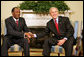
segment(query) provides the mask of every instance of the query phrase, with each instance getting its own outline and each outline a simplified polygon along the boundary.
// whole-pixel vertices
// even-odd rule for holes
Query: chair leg
[[[23,50],[22,53],[22,57],[24,53],[24,52]]]
[[[60,53],[58,53],[58,56],[60,56]]]

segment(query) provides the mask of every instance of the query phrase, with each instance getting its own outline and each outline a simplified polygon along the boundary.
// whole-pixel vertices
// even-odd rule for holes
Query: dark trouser
[[[11,46],[15,44],[17,44],[23,48],[24,50],[24,54],[25,56],[29,56],[30,54],[29,53],[29,49],[28,40],[23,38],[17,39],[4,38],[4,39],[1,49],[1,56],[8,56],[8,50],[10,47]]]
[[[43,49],[43,55],[46,56],[50,56],[51,50],[51,46],[53,45],[57,45],[57,39],[55,38],[48,38],[50,39],[46,39],[44,42]],[[62,46],[64,48],[65,52],[65,56],[71,56],[72,55],[73,47],[73,42],[74,38],[72,37],[68,39]]]

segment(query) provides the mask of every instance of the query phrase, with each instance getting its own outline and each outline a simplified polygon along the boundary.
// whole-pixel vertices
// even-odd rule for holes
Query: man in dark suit
[[[6,19],[5,22],[7,30],[7,33],[5,37],[4,38],[3,44],[1,48],[1,55],[4,56],[8,56],[8,50],[10,47],[11,46],[15,44],[17,44],[21,46],[22,48],[23,46],[24,51],[24,55],[27,56],[29,56],[29,48],[28,41],[28,37],[32,37],[28,34],[31,33],[28,31],[30,31],[27,26],[25,22],[24,18],[20,17],[20,9],[18,7],[14,7],[12,10],[12,16]]]
[[[65,55],[67,56],[71,56],[72,55],[73,47],[73,43],[74,39],[73,34],[74,34],[74,30],[70,22],[68,17],[64,17],[58,16],[59,14],[58,9],[54,7],[52,7],[52,9],[51,7],[49,11],[52,18],[47,24],[46,28],[44,32],[39,34],[34,34],[30,36],[34,37],[39,38],[44,36],[47,35],[51,34],[53,36],[49,38],[44,41],[43,50],[43,55],[46,56],[50,56],[51,48],[52,45],[56,45],[63,46],[65,50]]]

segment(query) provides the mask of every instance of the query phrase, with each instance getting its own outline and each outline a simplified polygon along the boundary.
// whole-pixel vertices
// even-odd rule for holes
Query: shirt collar
[[[18,21],[20,20],[13,17],[14,21]]]
[[[58,24],[58,18],[57,16],[56,21]],[[55,20],[54,21],[55,23]]]

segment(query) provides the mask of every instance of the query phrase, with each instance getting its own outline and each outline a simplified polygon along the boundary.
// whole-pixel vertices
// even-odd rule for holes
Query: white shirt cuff
[[[24,37],[25,39],[25,35],[24,33]]]
[[[24,32],[24,34],[24,39],[26,36]],[[30,33],[32,32],[27,32]]]
[[[64,37],[65,40],[68,40],[66,39],[68,38]]]
[[[34,35],[35,39],[37,36],[35,33]]]

